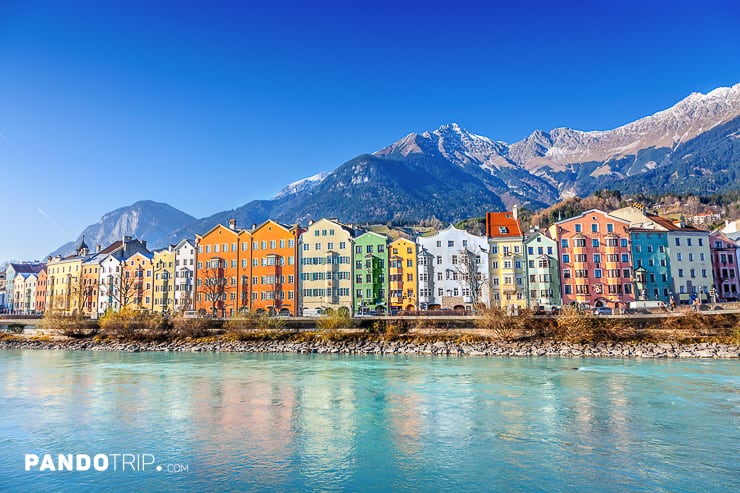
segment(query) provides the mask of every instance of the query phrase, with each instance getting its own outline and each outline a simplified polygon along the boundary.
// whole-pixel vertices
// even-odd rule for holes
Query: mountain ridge
[[[322,172],[287,185],[271,199],[251,201],[240,207],[197,219],[185,214],[171,223],[169,231],[155,231],[155,225],[164,226],[154,216],[143,222],[132,212],[124,214],[126,207],[113,211],[83,232],[89,244],[125,231],[148,240],[151,247],[160,247],[204,232],[235,217],[240,227],[249,227],[270,218],[287,223],[302,223],[322,217],[334,217],[349,223],[413,222],[432,217],[447,222],[517,205],[533,209],[541,208],[573,195],[586,195],[603,188],[634,191],[641,187],[656,192],[666,188],[677,192],[693,186],[721,192],[735,185],[740,175],[740,84],[714,89],[706,94],[692,93],[671,107],[610,130],[582,131],[560,126],[549,131],[538,130],[512,144],[469,132],[457,123],[447,123],[432,131],[410,132],[397,141],[370,154],[361,154],[329,172]],[[166,217],[173,210],[161,210]]]

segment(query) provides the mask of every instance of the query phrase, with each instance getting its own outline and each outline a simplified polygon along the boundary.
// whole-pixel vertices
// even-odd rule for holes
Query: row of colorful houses
[[[734,300],[740,298],[739,235],[735,230],[709,232],[646,212],[641,206],[632,206],[609,213],[595,209],[556,223],[545,230],[523,231],[516,211],[487,213],[485,236],[472,234],[453,226],[418,237],[401,233],[392,238],[326,218],[305,226],[285,225],[272,220],[240,230],[234,220],[164,249],[149,251],[145,242],[128,237],[92,252],[83,240],[73,256],[49,258],[46,262],[10,263],[0,281],[0,306],[13,313],[39,313],[50,310],[93,317],[124,307],[161,313],[194,312],[227,318],[243,312],[291,315],[315,315],[332,310],[355,314],[444,309],[470,311],[480,306],[546,308],[576,303],[597,307],[620,307],[636,300],[689,302],[692,298]]]

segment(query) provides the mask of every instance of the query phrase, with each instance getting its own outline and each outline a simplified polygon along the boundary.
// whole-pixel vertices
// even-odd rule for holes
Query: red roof
[[[669,231],[677,231],[700,232],[705,231],[686,224],[682,227],[676,224],[669,219],[663,217],[650,215],[647,217],[652,221],[661,226],[665,228]]]
[[[523,236],[519,220],[515,218],[512,212],[488,212],[486,216],[486,233],[489,238],[515,237],[519,237]]]

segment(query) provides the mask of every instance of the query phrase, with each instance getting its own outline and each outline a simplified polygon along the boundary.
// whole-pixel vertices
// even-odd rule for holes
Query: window
[[[692,240],[691,238],[687,238],[687,246],[692,246]]]
[[[582,232],[582,225],[580,224],[575,224],[575,232],[578,233]]]
[[[614,225],[612,223],[608,223],[610,224],[607,224],[607,232],[609,233],[613,233],[614,229]]]
[[[620,238],[620,246],[624,248],[628,247],[628,240],[626,238],[622,238],[621,240]]]
[[[599,246],[599,239],[592,239],[592,247],[594,248],[598,248]]]
[[[569,245],[568,240],[569,239],[561,239],[561,248],[568,248]]]
[[[598,232],[598,224],[594,223],[592,223],[591,226],[591,232],[594,233]]]
[[[677,253],[677,259],[678,261],[682,261],[683,259],[682,253],[678,252],[680,253]]]
[[[676,246],[680,246],[681,242],[680,244],[680,238],[676,237],[678,238],[675,238],[675,244]]]

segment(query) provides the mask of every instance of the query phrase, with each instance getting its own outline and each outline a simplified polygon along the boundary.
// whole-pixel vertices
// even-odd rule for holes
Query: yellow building
[[[513,212],[488,212],[486,218],[486,228],[489,245],[489,257],[490,289],[492,306],[500,306],[508,309],[514,306],[521,308],[527,308],[527,288],[525,276],[524,240],[520,224],[515,207]]]
[[[415,242],[403,237],[399,237],[389,244],[389,303],[392,310],[401,310],[414,311],[418,309],[417,286],[417,248]]]
[[[57,256],[49,259],[47,263],[47,280],[46,311],[52,311],[64,315],[80,314],[84,311],[85,301],[85,294],[82,264],[89,259],[88,254],[88,248],[83,238],[74,255],[66,257]]]
[[[120,290],[121,294],[121,305],[136,310],[146,311],[151,309],[153,288],[152,282],[153,278],[152,257],[151,253],[137,252],[123,260],[122,275]]]
[[[171,244],[169,247],[159,250],[153,252],[152,267],[153,265],[153,291],[152,304],[149,308],[154,312],[159,313],[170,313],[174,312],[175,270],[175,248]]]

